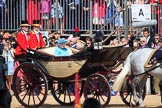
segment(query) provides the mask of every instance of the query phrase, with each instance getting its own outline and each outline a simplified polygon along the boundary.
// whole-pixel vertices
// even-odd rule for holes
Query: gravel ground
[[[160,96],[156,95],[147,95],[144,101],[145,107],[146,108],[162,108],[162,103],[160,101],[161,97],[160,99]],[[73,106],[62,106],[57,103],[51,95],[48,95],[48,96],[44,104],[45,105],[43,105],[39,108],[73,108]],[[122,101],[120,97],[121,96],[113,96],[112,95],[111,100],[109,104],[106,108],[129,108],[131,107],[127,107]],[[15,96],[12,96],[12,101],[11,108],[23,108],[25,107],[22,107],[16,99]],[[82,96],[81,101],[82,104],[84,100],[84,99]]]

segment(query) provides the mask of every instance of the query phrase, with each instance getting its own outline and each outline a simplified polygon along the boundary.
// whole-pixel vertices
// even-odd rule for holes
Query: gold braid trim
[[[154,49],[151,53],[144,66],[144,67],[148,68],[152,66],[152,64],[149,64],[149,62],[152,56],[155,52],[157,49]]]

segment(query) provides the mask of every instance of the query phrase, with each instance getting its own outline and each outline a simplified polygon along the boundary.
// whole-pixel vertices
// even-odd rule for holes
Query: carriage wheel
[[[55,100],[62,105],[69,106],[69,105],[73,105],[75,100],[75,82],[55,82],[52,84],[51,91],[51,92]],[[79,90],[80,94],[80,98],[83,92],[82,88],[83,82],[79,82],[80,90],[79,88],[80,92]]]
[[[47,81],[46,77],[45,76],[41,70],[35,65],[31,63],[26,62],[17,67],[17,69],[15,71],[13,78],[13,89],[15,96],[19,102],[21,104],[25,107],[31,108],[35,108],[38,107],[43,104],[47,97],[48,90]]]
[[[88,77],[86,81],[85,81],[83,90],[85,99],[88,98],[96,98],[103,106],[104,107],[108,104],[109,104],[111,97],[111,92],[109,84],[107,80],[103,75],[97,74],[93,74],[89,76]]]
[[[122,86],[120,93],[120,96],[122,100],[126,105],[131,106],[133,105],[134,106],[132,102],[133,102],[133,93],[131,85],[131,80],[129,76],[126,80],[126,81]],[[145,99],[146,91],[146,87],[144,87],[142,95],[143,97],[143,101]],[[139,93],[137,89],[137,96],[139,99]],[[136,106],[140,105],[139,104],[139,101],[137,101]]]

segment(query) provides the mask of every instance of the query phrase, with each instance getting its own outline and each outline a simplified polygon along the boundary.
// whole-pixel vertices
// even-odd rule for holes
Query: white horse
[[[150,48],[143,48],[145,49],[140,49],[133,52],[129,54],[127,58],[124,66],[122,71],[121,72],[118,76],[114,84],[113,89],[117,91],[120,91],[121,87],[122,83],[123,84],[125,76],[129,74],[133,75],[134,77],[132,81],[133,95],[133,104],[137,105],[136,104],[137,100],[137,93],[136,89],[138,86],[139,98],[139,105],[140,107],[144,107],[142,96],[142,91],[146,83],[147,78],[150,74],[151,75],[155,77],[159,77],[158,78],[162,79],[162,68],[160,68],[160,63],[158,63],[153,66],[145,68],[145,65],[147,61],[150,56],[155,50]]]

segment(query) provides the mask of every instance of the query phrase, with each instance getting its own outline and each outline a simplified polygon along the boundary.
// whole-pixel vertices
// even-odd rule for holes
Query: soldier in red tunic
[[[37,49],[39,49],[45,47],[45,42],[44,42],[42,34],[40,32],[40,27],[39,20],[34,20],[32,26],[32,31],[29,33],[30,37],[30,45],[29,43],[30,47],[31,48],[36,50]]]
[[[27,58],[27,54],[29,46],[29,37],[28,33],[29,27],[28,21],[22,21],[20,26],[21,28],[21,30],[18,34],[16,38],[17,40],[17,44],[18,44],[15,50],[15,55],[16,59],[26,59]]]

